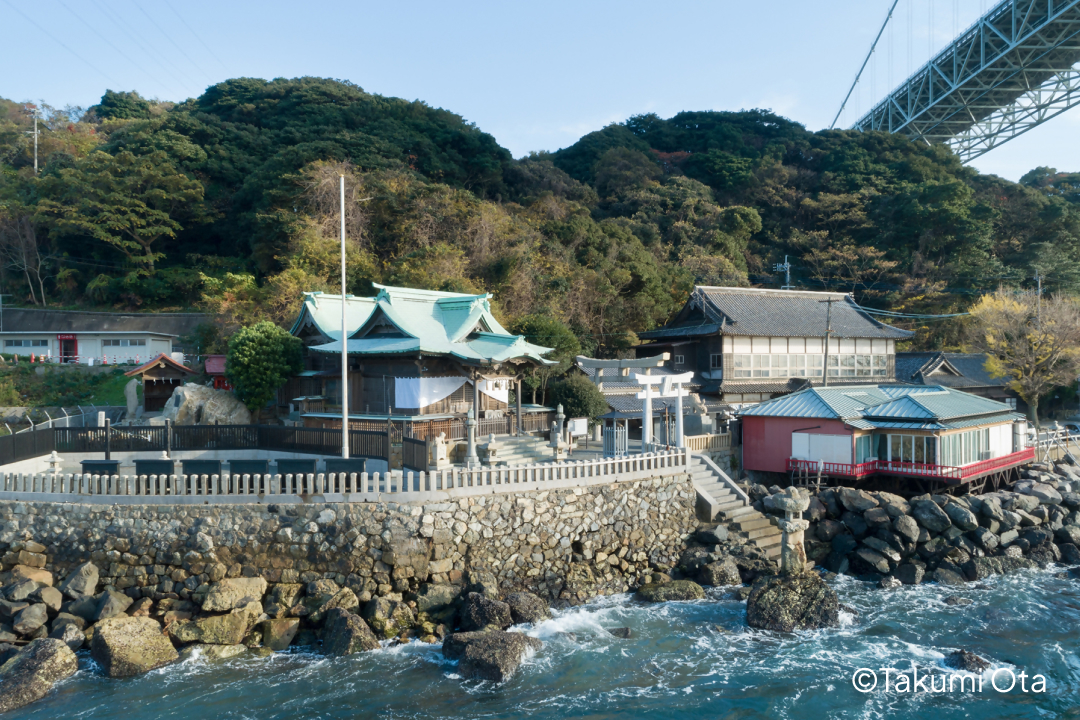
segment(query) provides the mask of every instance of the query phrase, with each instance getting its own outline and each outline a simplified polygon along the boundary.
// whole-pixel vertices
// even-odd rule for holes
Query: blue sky
[[[568,146],[586,132],[646,111],[667,117],[681,110],[769,108],[814,130],[829,126],[892,0],[827,0],[615,2],[340,2],[331,0],[242,2],[189,0],[0,0],[0,22],[5,40],[0,47],[0,95],[15,100],[42,100],[54,105],[92,105],[106,88],[136,90],[149,97],[179,99],[199,95],[208,85],[233,76],[288,77],[308,75],[348,79],[370,92],[424,101],[457,112],[491,134],[516,156]],[[901,0],[893,26],[841,125],[848,124],[936,49],[978,16],[989,0]],[[1080,171],[1080,109],[1076,109],[974,161],[974,167],[1015,180],[1037,164]]]

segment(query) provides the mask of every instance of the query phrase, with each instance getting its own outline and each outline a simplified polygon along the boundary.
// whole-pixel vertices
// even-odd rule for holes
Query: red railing
[[[936,478],[948,481],[958,482],[990,472],[1034,460],[1034,448],[1028,448],[1024,450],[1000,457],[974,463],[960,467],[897,461],[877,460],[857,464],[795,459],[788,459],[788,472],[799,471],[816,474],[819,470],[825,475],[857,478],[876,473],[885,473],[899,475]]]
[[[1018,463],[1034,461],[1035,455],[1035,448],[1027,448],[1016,453],[971,464],[963,467],[961,477],[965,479],[980,474]]]

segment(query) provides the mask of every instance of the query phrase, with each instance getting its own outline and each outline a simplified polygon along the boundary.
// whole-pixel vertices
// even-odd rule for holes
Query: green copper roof
[[[473,295],[390,287],[375,284],[379,294],[374,298],[346,297],[347,350],[349,354],[364,355],[410,354],[449,355],[468,362],[488,364],[517,360],[543,365],[556,364],[543,358],[551,349],[529,343],[521,336],[512,335],[501,326],[491,313],[489,294]],[[332,342],[311,346],[314,352],[341,353],[341,296],[318,293],[305,293],[304,307],[292,330],[298,336],[305,328],[313,327]]]

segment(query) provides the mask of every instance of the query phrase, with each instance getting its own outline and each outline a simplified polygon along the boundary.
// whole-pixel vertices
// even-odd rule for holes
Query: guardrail
[[[664,452],[576,462],[545,463],[471,470],[459,468],[433,472],[283,475],[178,475],[160,476],[0,473],[0,500],[45,501],[81,503],[160,504],[345,502],[428,501],[468,495],[516,492],[639,481],[688,472],[689,451],[678,449]]]

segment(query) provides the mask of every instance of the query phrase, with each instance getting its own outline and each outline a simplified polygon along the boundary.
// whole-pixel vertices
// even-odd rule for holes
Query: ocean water
[[[545,642],[510,681],[500,684],[462,680],[436,647],[416,643],[335,659],[301,652],[213,661],[196,658],[133,679],[111,680],[96,673],[89,656],[80,656],[80,671],[40,702],[9,714],[5,718],[113,718],[149,720],[159,718],[552,718],[792,718],[1026,718],[1080,717],[1080,579],[1059,576],[1061,569],[1017,573],[958,588],[929,585],[884,592],[847,577],[833,581],[842,601],[858,613],[843,613],[841,628],[787,635],[753,630],[746,625],[744,604],[718,588],[702,602],[642,605],[626,595],[601,599],[582,607],[556,612],[554,618],[526,632]],[[982,675],[982,691],[971,691],[979,677],[946,669],[943,657],[961,647],[988,659],[994,667]],[[876,672],[877,689],[864,693],[853,688],[853,673],[863,667]],[[913,681],[925,678],[918,691],[898,689],[901,674]],[[630,626],[633,639],[616,639],[606,628]],[[948,606],[943,600],[952,594],[973,600],[969,606]],[[1034,675],[1045,676],[1044,692],[1032,692]],[[882,668],[892,668],[888,692]],[[1026,692],[1021,691],[1019,673],[1027,673]]]

